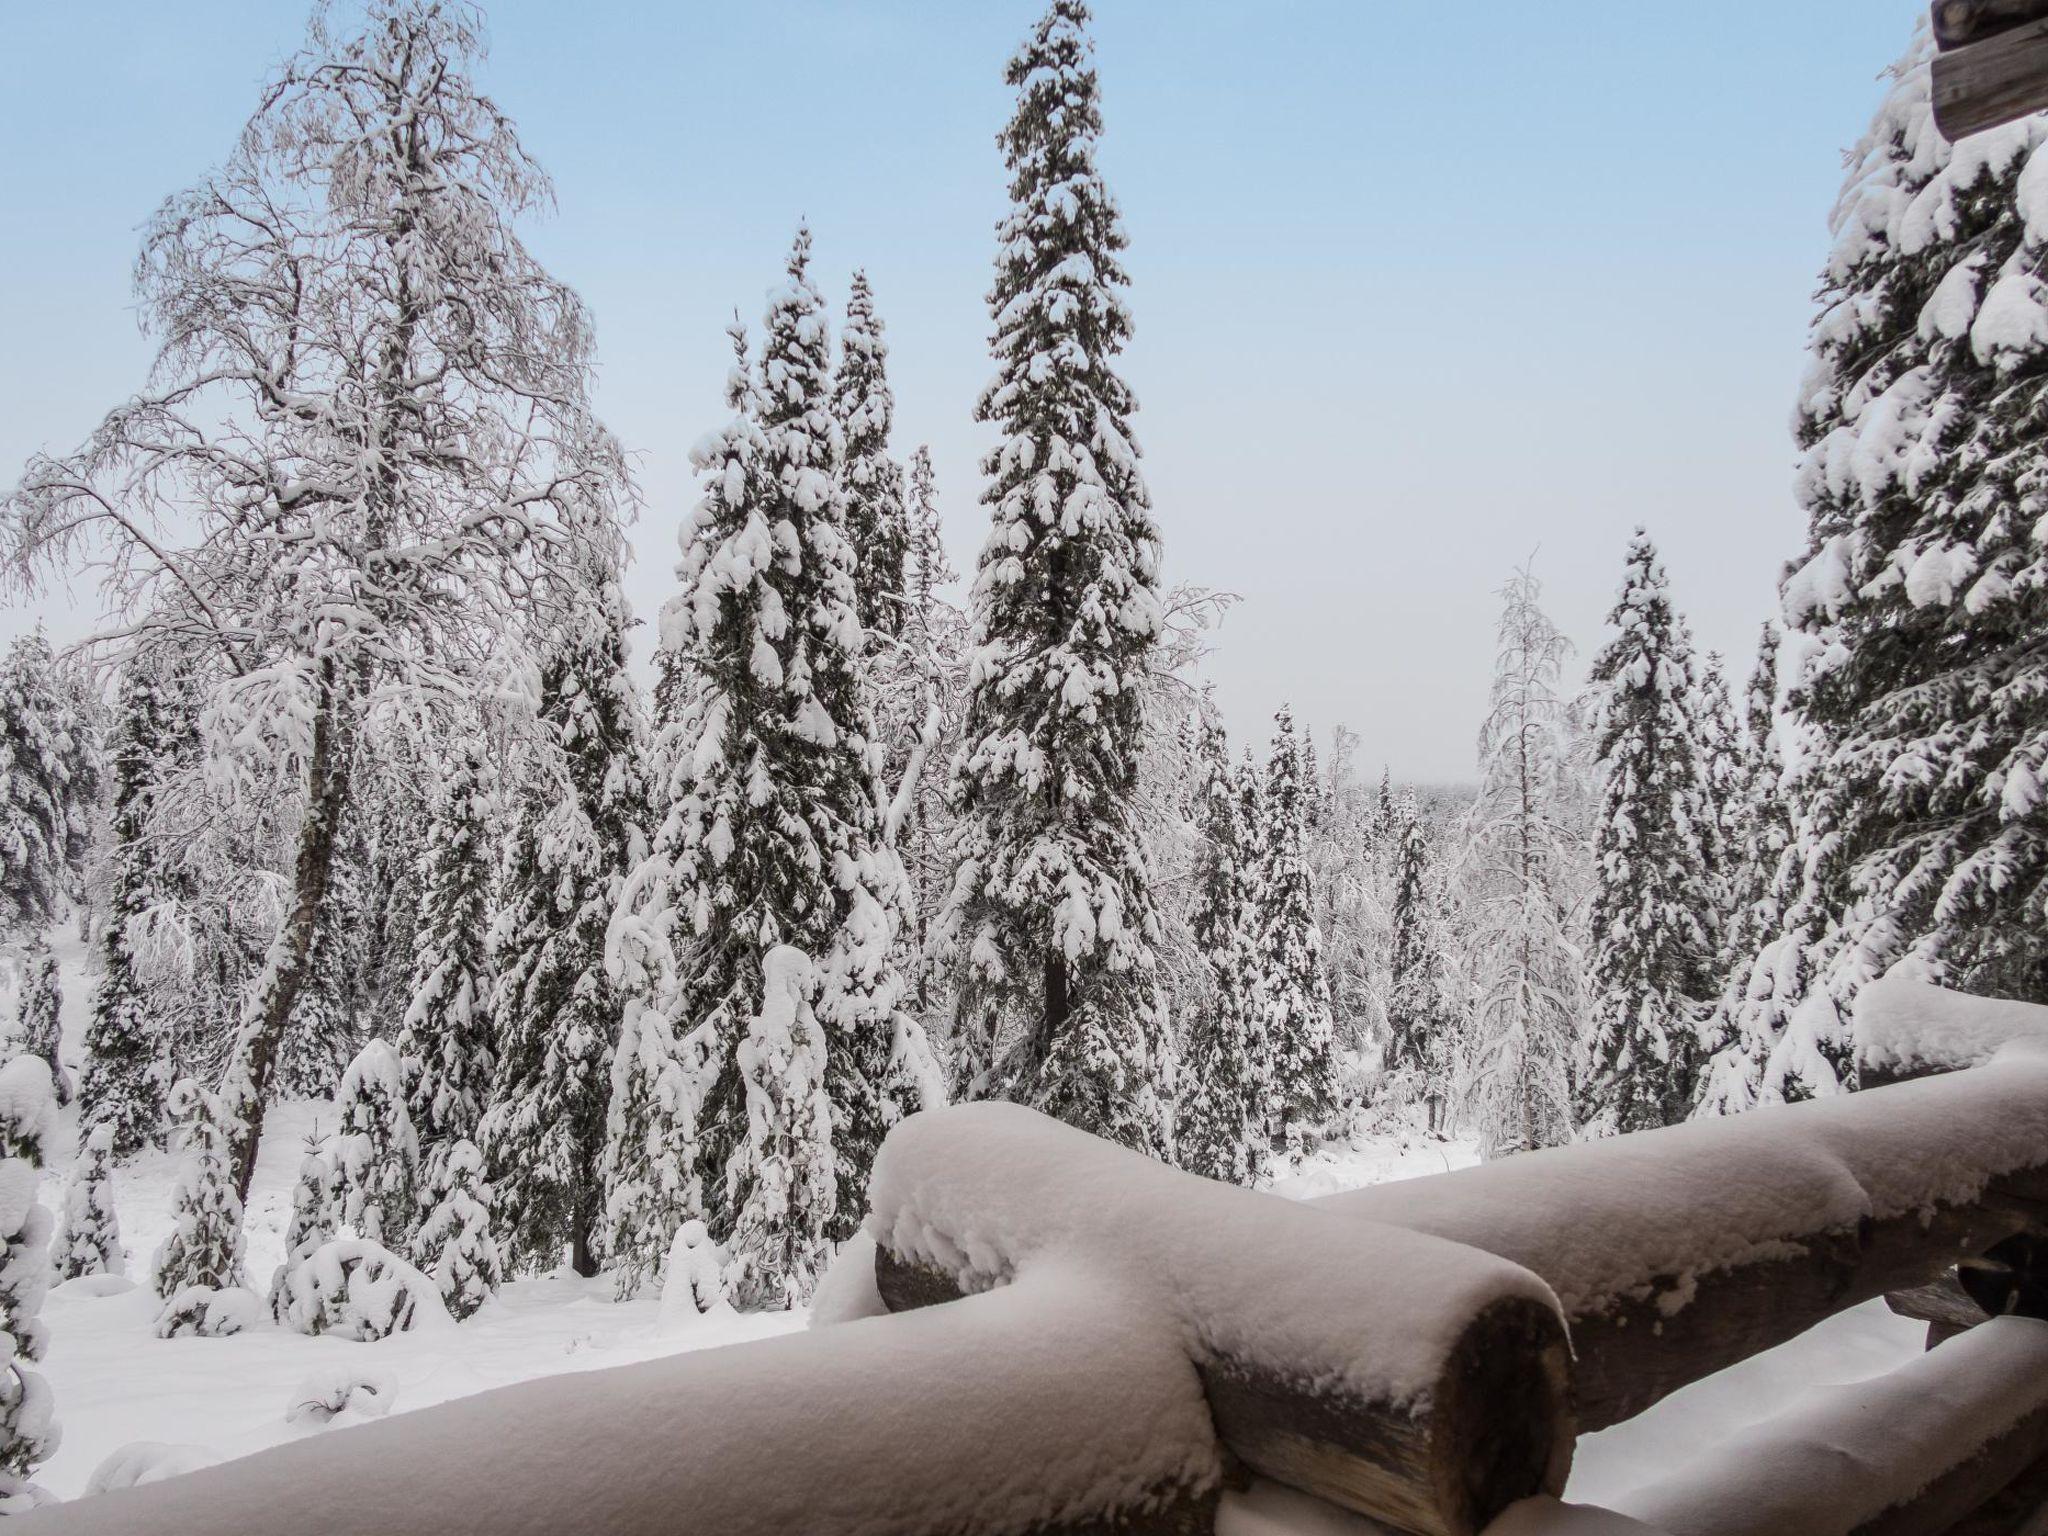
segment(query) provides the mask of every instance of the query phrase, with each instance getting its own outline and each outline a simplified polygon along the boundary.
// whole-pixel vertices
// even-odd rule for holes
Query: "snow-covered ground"
[[[115,1450],[138,1443],[191,1448],[165,1467],[234,1457],[305,1436],[348,1432],[349,1414],[325,1425],[287,1414],[338,1371],[378,1378],[398,1413],[533,1377],[599,1368],[758,1338],[803,1327],[802,1314],[728,1316],[663,1326],[654,1296],[615,1303],[608,1279],[547,1278],[511,1283],[475,1317],[462,1324],[364,1344],[265,1328],[231,1338],[159,1340],[151,1332],[156,1300],[146,1283],[152,1255],[167,1229],[175,1158],[151,1153],[117,1172],[114,1191],[133,1289],[111,1295],[90,1281],[55,1289],[45,1310],[52,1340],[44,1369],[54,1391],[64,1442],[38,1479],[60,1498],[81,1496],[94,1470]],[[1791,1343],[1683,1391],[1633,1421],[1581,1440],[1568,1498],[1626,1508],[1628,1492],[1819,1386],[1867,1380],[1918,1354],[1923,1330],[1873,1303],[1831,1320]],[[248,1212],[248,1268],[253,1285],[263,1290],[280,1258],[292,1186],[306,1138],[331,1127],[332,1105],[294,1102],[273,1108]],[[1476,1156],[1468,1144],[1360,1138],[1345,1148],[1327,1149],[1276,1187],[1296,1199],[1463,1166]],[[1369,1528],[1271,1487],[1230,1502],[1221,1528],[1231,1536],[1364,1532]],[[75,1066],[89,984],[74,940],[60,947],[66,990],[67,1059]],[[42,1199],[54,1209],[73,1155],[69,1136],[43,1181]]]

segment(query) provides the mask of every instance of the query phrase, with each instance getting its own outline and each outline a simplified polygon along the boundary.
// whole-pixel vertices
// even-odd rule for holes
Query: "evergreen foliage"
[[[1391,927],[1386,1080],[1398,1101],[1425,1104],[1428,1130],[1445,1131],[1454,1035],[1460,1023],[1444,908],[1447,894],[1422,815],[1411,796],[1404,807]]]
[[[1337,1107],[1333,1064],[1334,1032],[1306,848],[1308,831],[1303,767],[1290,709],[1284,705],[1277,715],[1272,751],[1259,793],[1254,889],[1257,906],[1256,989],[1260,1019],[1257,1032],[1268,1054],[1267,1106],[1276,1143],[1292,1158],[1298,1158]]]
[[[1130,333],[1121,219],[1094,160],[1102,125],[1084,3],[1055,0],[1006,69],[1018,103],[999,139],[1012,177],[990,297],[997,373],[976,410],[1002,437],[983,463],[993,523],[974,584],[975,652],[963,747],[954,764],[957,876],[939,930],[958,966],[960,1032],[989,1068],[984,1091],[1032,1105],[1087,1130],[1163,1157],[1169,1155],[1175,1066],[1152,949],[1158,934],[1148,863],[1132,807],[1144,744],[1141,680],[1162,628],[1159,539],[1129,422],[1137,402],[1113,366]]]
[[[49,1335],[39,1315],[51,1280],[51,1217],[36,1198],[38,1170],[57,1131],[56,1109],[46,1069],[37,1058],[20,1057],[0,1069],[0,1197],[7,1221],[0,1228],[0,1330],[8,1358],[0,1370],[0,1513],[21,1513],[48,1499],[30,1480],[35,1468],[57,1450],[60,1436],[48,1383],[31,1367],[43,1358]]]
[[[401,1064],[389,1042],[372,1038],[345,1069],[335,1098],[340,1119],[335,1151],[335,1183],[340,1199],[339,1218],[362,1237],[387,1248],[403,1247],[414,1228],[419,1194],[419,1150],[415,1130],[408,1115]]]
[[[894,403],[886,375],[887,344],[865,271],[854,273],[841,342],[841,362],[831,390],[831,409],[844,446],[839,473],[846,536],[854,559],[852,574],[856,616],[864,631],[892,637],[902,633],[906,609],[906,562],[911,538],[905,503],[903,467],[888,456],[888,440],[893,423]]]
[[[335,1168],[309,1144],[294,1185],[290,1216],[284,1239],[284,1261],[274,1273],[268,1304],[275,1321],[285,1324],[293,1295],[291,1272],[303,1266],[313,1253],[332,1240],[341,1197]]]
[[[618,549],[588,542],[576,571],[554,594],[540,677],[541,761],[514,839],[491,937],[497,982],[492,1004],[501,1054],[480,1142],[495,1203],[501,1248],[508,1269],[552,1269],[567,1247],[576,1274],[596,1274],[603,1202],[601,1178],[613,1054],[626,999],[605,968],[606,934],[625,879],[643,853],[645,726],[627,669],[625,603],[618,586]]]
[[[1595,659],[1591,679],[1601,691],[1598,759],[1602,793],[1596,848],[1597,885],[1592,912],[1593,1056],[1582,1092],[1581,1124],[1596,1134],[1614,1134],[1674,1123],[1691,1113],[1700,1057],[1699,1014],[1715,994],[1716,944],[1712,921],[1718,902],[1716,815],[1692,709],[1696,686],[1690,636],[1670,602],[1667,579],[1651,542],[1640,529],[1631,542],[1624,581],[1608,622],[1618,631]]]
[[[24,975],[17,1035],[20,1049],[41,1059],[50,1069],[57,1104],[68,1105],[73,1095],[71,1080],[60,1060],[62,1004],[61,982],[57,960],[49,945],[39,937],[29,944],[23,959]]]
[[[157,1251],[154,1262],[154,1282],[158,1296],[168,1303],[190,1288],[225,1290],[243,1285],[242,1200],[236,1195],[230,1170],[226,1115],[219,1098],[189,1078],[173,1087],[167,1107],[180,1129],[183,1159],[173,1196],[173,1227]]]
[[[462,1138],[442,1147],[425,1215],[412,1239],[411,1250],[418,1268],[432,1278],[450,1315],[459,1322],[474,1314],[495,1291],[503,1279],[504,1265],[493,1229],[490,1186],[485,1180],[482,1154],[472,1142]]]
[[[115,1146],[113,1126],[103,1124],[89,1132],[64,1188],[62,1203],[62,1223],[49,1257],[60,1281],[98,1274],[122,1275],[125,1257],[113,1200],[111,1177]]]
[[[89,841],[91,807],[96,793],[97,769],[87,728],[62,680],[50,645],[39,629],[15,639],[0,670],[0,941],[25,942],[57,920],[79,879]]]

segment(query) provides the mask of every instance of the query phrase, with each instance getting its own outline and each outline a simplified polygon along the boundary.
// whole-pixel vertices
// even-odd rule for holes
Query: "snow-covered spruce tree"
[[[1410,794],[1403,808],[1403,821],[1392,910],[1387,1013],[1389,1032],[1386,1054],[1387,1082],[1402,1102],[1424,1105],[1427,1130],[1446,1131],[1455,1041],[1462,1019],[1455,991],[1455,958],[1450,951],[1444,879],[1423,815]]]
[[[374,1038],[365,1044],[344,1072],[335,1099],[340,1121],[335,1144],[336,1185],[341,1197],[340,1219],[368,1240],[402,1253],[417,1218],[419,1144],[408,1113],[401,1064],[389,1041]]]
[[[1468,825],[1464,887],[1472,924],[1468,969],[1474,1021],[1463,1092],[1488,1156],[1563,1144],[1572,1139],[1580,1021],[1584,1013],[1585,894],[1590,883],[1590,849],[1574,814],[1572,721],[1559,687],[1570,644],[1541,608],[1541,584],[1525,564],[1505,586],[1489,709],[1479,740],[1480,789]]]
[[[1722,818],[1728,834],[1727,901],[1724,947],[1728,960],[1721,996],[1706,1032],[1711,1055],[1703,1086],[1699,1113],[1721,1116],[1750,1108],[1763,1099],[1766,1067],[1788,1020],[1780,982],[1803,991],[1803,977],[1777,974],[1779,961],[1796,962],[1796,946],[1788,946],[1783,931],[1784,889],[1798,878],[1790,806],[1783,785],[1786,769],[1778,722],[1780,631],[1768,619],[1763,626],[1754,667],[1745,691],[1737,806]]]
[[[1223,731],[1211,714],[1202,714],[1195,748],[1202,774],[1198,808],[1202,840],[1196,868],[1200,894],[1193,921],[1194,940],[1208,973],[1208,987],[1190,1031],[1187,1090],[1178,1117],[1178,1156],[1183,1167],[1227,1182],[1249,1185],[1259,1176],[1267,1151],[1263,1109],[1269,1098],[1268,1062],[1256,989],[1255,913],[1250,872],[1255,854],[1241,821],[1241,791],[1229,763]]]
[[[854,560],[855,613],[864,631],[885,636],[899,636],[905,622],[905,572],[910,536],[905,503],[903,467],[888,455],[888,440],[893,422],[894,404],[886,373],[887,348],[882,321],[875,311],[871,286],[863,270],[853,274],[841,344],[841,361],[831,387],[831,408],[844,442],[839,477],[843,500],[845,532]]]
[[[276,1095],[289,1099],[326,1098],[336,1094],[341,1079],[363,1043],[364,1029],[361,961],[370,912],[364,891],[365,877],[359,819],[352,810],[344,814],[344,824],[306,974],[279,1041],[273,1080]]]
[[[1795,491],[1810,520],[1807,549],[1784,586],[1784,617],[1809,643],[1788,700],[1800,737],[1794,785],[1804,872],[1785,927],[1820,947],[1806,956],[1824,985],[1794,1008],[1766,1092],[1791,1097],[1850,1085],[1852,1001],[1863,982],[1896,968],[1972,992],[2048,1002],[2048,663],[2039,644],[2048,616],[2048,571],[2036,502],[2048,458],[2042,427],[2048,419],[2048,291],[2039,275],[2048,245],[2048,121],[2037,115],[1948,145],[1930,120],[1929,41],[1923,24],[1867,133],[1850,157],[1796,419],[1802,458]]]
[[[48,1336],[39,1314],[51,1280],[51,1217],[36,1197],[39,1171],[59,1127],[47,1069],[37,1057],[20,1057],[0,1069],[0,1331],[9,1357],[0,1372],[0,1514],[20,1513],[50,1500],[48,1495],[29,1481],[35,1468],[57,1449],[59,1438],[49,1386],[31,1366],[43,1358]]]
[[[149,387],[112,412],[75,455],[34,461],[0,508],[0,552],[25,580],[99,564],[132,645],[163,637],[220,659],[206,737],[216,749],[239,743],[266,764],[239,761],[242,807],[278,780],[295,786],[286,900],[224,1073],[234,1186],[247,1192],[282,1033],[311,963],[366,708],[475,696],[496,679],[567,509],[602,499],[624,478],[623,458],[588,410],[591,330],[584,306],[525,249],[515,224],[550,201],[547,178],[521,148],[512,121],[475,83],[483,51],[480,12],[465,0],[366,0],[357,8],[316,8],[305,45],[267,83],[258,109],[219,169],[165,203],[147,227],[137,276],[143,319],[161,343]]]
[[[666,813],[616,929],[621,975],[662,1017],[632,1022],[637,1078],[615,1091],[615,1183],[657,1202],[661,1220],[640,1219],[633,1235],[638,1273],[651,1275],[697,1189],[714,1237],[727,1237],[745,1196],[731,1166],[747,1137],[747,1090],[738,1051],[759,1008],[763,956],[779,943],[818,957],[817,1017],[825,1033],[837,1196],[827,1229],[835,1241],[850,1235],[865,1212],[867,1172],[886,1127],[938,1091],[923,1032],[898,1009],[902,986],[890,958],[908,895],[902,865],[885,838],[878,803],[876,732],[859,667],[863,637],[854,611],[853,562],[834,476],[839,437],[829,406],[829,357],[821,299],[808,277],[809,234],[800,230],[788,265],[789,281],[771,294],[759,367],[749,370],[737,331],[733,422],[695,447],[705,492],[684,534],[679,593],[664,613],[665,642],[690,672],[689,706],[660,743]],[[675,1146],[656,1126],[694,1125],[695,1167],[685,1171],[637,1149]]]
[[[1162,1158],[1171,1154],[1171,1107],[1161,1090],[1175,1075],[1152,949],[1156,929],[1146,856],[1132,816],[1143,747],[1140,681],[1160,632],[1159,541],[1129,424],[1137,402],[1113,366],[1129,335],[1122,220],[1094,161],[1102,114],[1084,3],[1055,0],[1006,69],[1018,106],[999,138],[1012,176],[990,299],[998,371],[976,411],[1003,439],[984,461],[993,524],[974,583],[975,651],[963,746],[954,764],[956,878],[939,930],[957,964],[959,1031],[991,1066],[987,1089]]]
[[[488,938],[492,916],[494,794],[481,740],[465,734],[446,747],[442,761],[441,785],[419,861],[422,871],[420,900],[414,932],[413,980],[397,1043],[408,1114],[420,1145],[420,1210],[429,1212],[451,1189],[444,1179],[448,1154],[457,1144],[477,1141],[494,1074],[497,1039],[490,1009],[491,989]],[[430,1272],[432,1262],[415,1253],[417,1267]]]
[[[1258,913],[1255,952],[1259,1022],[1256,1031],[1267,1053],[1265,1104],[1276,1146],[1284,1146],[1289,1157],[1300,1157],[1314,1131],[1334,1112],[1333,1026],[1306,850],[1307,829],[1302,766],[1290,708],[1283,706],[1277,714],[1273,747],[1259,796],[1261,818],[1252,837],[1258,853],[1252,884]]]
[[[464,1139],[442,1147],[431,1202],[410,1246],[416,1266],[434,1281],[451,1316],[460,1321],[474,1314],[496,1290],[504,1277],[504,1265],[493,1227],[491,1187],[484,1178],[483,1156],[473,1142]]]
[[[58,961],[47,943],[39,936],[28,945],[23,958],[24,977],[17,1031],[19,1049],[44,1061],[51,1073],[54,1092],[59,1106],[68,1104],[72,1097],[72,1083],[60,1060],[62,995]]]
[[[80,1091],[82,1126],[112,1128],[115,1156],[125,1159],[158,1139],[162,1128],[169,1022],[158,988],[150,986],[140,948],[142,922],[164,898],[172,881],[162,851],[150,833],[155,796],[184,728],[170,717],[181,701],[159,656],[144,654],[122,670],[117,718],[109,753],[109,883],[100,982],[85,1035]]]
[[[318,1142],[310,1137],[293,1189],[290,1215],[284,1238],[284,1260],[274,1273],[268,1303],[274,1320],[284,1325],[293,1300],[292,1272],[306,1263],[313,1253],[333,1239],[340,1195],[333,1165],[318,1151]]]
[[[743,1310],[797,1307],[809,1298],[832,1250],[826,1229],[835,1203],[833,1107],[826,1086],[828,1045],[811,1004],[820,982],[808,957],[790,946],[778,946],[763,959],[762,1004],[736,1054],[746,1096],[747,1134],[728,1168],[735,1203],[725,1288]]]
[[[124,1269],[124,1253],[113,1198],[111,1178],[115,1147],[113,1126],[102,1124],[91,1131],[65,1185],[62,1202],[62,1222],[51,1251],[51,1262],[60,1281],[96,1274],[120,1275]]]
[[[80,876],[89,838],[91,801],[96,780],[92,746],[68,690],[62,686],[52,650],[39,628],[15,640],[0,668],[0,942],[27,942],[57,919]]]
[[[173,1228],[158,1249],[154,1261],[154,1282],[158,1296],[168,1302],[191,1287],[219,1290],[243,1285],[242,1203],[234,1188],[225,1113],[219,1097],[187,1078],[173,1087],[167,1107],[180,1130],[183,1159],[173,1195]]]
[[[1608,621],[1617,632],[1595,659],[1591,680],[1600,691],[1598,760],[1602,792],[1596,847],[1597,886],[1592,907],[1592,1053],[1581,1095],[1581,1127],[1590,1134],[1616,1134],[1673,1123],[1688,1116],[1695,1095],[1700,1053],[1700,1015],[1716,991],[1713,917],[1719,897],[1714,808],[1690,704],[1696,688],[1690,636],[1670,601],[1667,578],[1649,538],[1639,529],[1632,539],[1621,592]]]
[[[492,1005],[501,1053],[480,1142],[497,1215],[500,1244],[508,1269],[553,1269],[567,1248],[576,1274],[597,1273],[604,1201],[602,1173],[614,1052],[626,999],[606,968],[606,934],[627,875],[644,855],[646,729],[639,699],[627,671],[627,607],[619,586],[621,543],[601,525],[578,533],[568,570],[560,577],[540,671],[539,714],[544,742],[503,881],[490,943],[497,980]]]

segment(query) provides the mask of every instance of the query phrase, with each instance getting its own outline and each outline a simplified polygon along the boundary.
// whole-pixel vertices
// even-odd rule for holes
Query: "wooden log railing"
[[[1869,1077],[1908,1077],[1848,1098],[1767,1110],[1301,1204],[1193,1179],[1009,1106],[976,1105],[914,1117],[890,1135],[877,1171],[868,1308],[878,1314],[797,1335],[508,1388],[153,1484],[23,1516],[25,1534],[200,1536],[290,1528],[299,1536],[445,1536],[445,1532],[883,1536],[1194,1536],[1212,1528],[1223,1484],[1245,1468],[1421,1536],[1552,1536],[1596,1530],[1718,1536],[1773,1530],[2014,1536],[2048,1497],[2048,1323],[2015,1317],[1965,1331],[1887,1382],[1824,1398],[1769,1428],[1773,1487],[1800,1485],[1802,1465],[1856,1432],[1858,1464],[1911,1470],[1838,1479],[1837,1512],[1819,1523],[1757,1524],[1752,1489],[1724,1484],[1764,1472],[1767,1459],[1733,1446],[1612,1513],[1558,1505],[1578,1426],[1623,1419],[1687,1383],[1874,1294],[1936,1284],[1958,1262],[2043,1233],[2048,1187],[2048,1010],[2000,1011],[1886,983],[1865,993]],[[1904,1407],[1865,1423],[1854,1405],[1873,1397]]]
[[[2001,125],[2048,107],[2048,0],[1933,0],[1932,26],[1939,50],[1931,66],[1932,109],[1938,129],[1951,141]]]

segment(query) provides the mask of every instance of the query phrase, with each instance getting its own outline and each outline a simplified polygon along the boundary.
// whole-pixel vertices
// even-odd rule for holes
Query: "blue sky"
[[[1342,721],[1400,778],[1467,778],[1489,673],[1496,587],[1534,549],[1555,616],[1590,655],[1635,522],[1651,527],[1703,644],[1728,650],[1738,678],[1803,526],[1790,497],[1789,415],[1843,150],[1858,136],[1922,6],[1910,0],[1720,0],[1715,6],[1479,0],[1452,9],[1355,0],[1097,0],[1107,126],[1102,162],[1127,216],[1137,338],[1126,360],[1171,577],[1240,593],[1209,667],[1234,733],[1260,737],[1283,698],[1322,733]],[[636,453],[644,496],[630,594],[644,616],[666,595],[693,439],[718,423],[730,312],[755,322],[799,216],[810,218],[828,293],[865,264],[890,331],[900,451],[932,443],[955,563],[970,568],[983,534],[973,401],[988,372],[984,294],[1005,179],[992,138],[1008,109],[1002,62],[1036,15],[1036,0],[496,1],[485,81],[557,183],[559,211],[530,242],[597,312],[603,415]],[[7,0],[0,21],[0,482],[34,449],[68,447],[140,380],[149,356],[128,293],[137,229],[157,201],[223,157],[269,67],[299,42],[306,12],[296,0],[102,0],[68,7]],[[92,615],[50,603],[52,632],[75,638]]]

